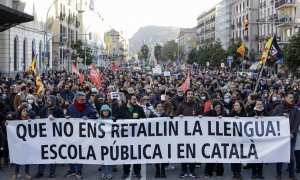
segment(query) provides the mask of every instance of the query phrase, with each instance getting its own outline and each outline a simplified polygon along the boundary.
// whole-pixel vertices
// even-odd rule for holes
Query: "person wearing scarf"
[[[73,118],[81,118],[85,120],[90,119],[96,119],[94,111],[86,102],[86,94],[82,92],[78,92],[75,96],[74,100],[74,104],[70,105],[67,110],[66,115],[66,119]],[[83,165],[81,164],[70,164],[69,167],[70,167],[69,171],[65,174],[65,177],[68,177],[75,176],[80,179],[84,178],[82,173]]]
[[[255,105],[253,109],[254,110],[250,110],[249,115],[249,117],[259,117],[268,116],[268,112],[267,111],[264,107],[264,104],[262,99],[259,99],[257,96],[257,99],[255,101]],[[249,165],[252,167],[252,174],[251,178],[254,179],[258,178],[259,179],[264,179],[263,170],[263,163],[254,163]]]
[[[270,116],[285,116],[289,118],[290,129],[291,147],[290,149],[291,153],[290,158],[290,162],[288,165],[289,178],[294,180],[298,178],[295,175],[294,168],[295,158],[294,153],[296,144],[297,134],[299,128],[300,122],[300,111],[294,104],[294,100],[293,102],[294,95],[292,91],[285,93],[283,103],[275,107],[275,109],[271,112]],[[283,164],[284,163],[280,162],[276,164],[276,168],[277,174],[276,179],[281,178],[282,172],[282,168]]]
[[[155,105],[155,110],[150,114],[149,118],[162,117],[167,117],[169,116],[165,114],[163,108],[163,103],[160,101],[158,101]],[[156,163],[155,165],[156,169],[155,178],[165,178],[167,177],[165,173],[165,168],[167,164],[165,163]]]

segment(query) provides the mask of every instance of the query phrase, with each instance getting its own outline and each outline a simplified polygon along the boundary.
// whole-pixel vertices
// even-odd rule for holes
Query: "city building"
[[[277,20],[278,16],[275,6],[274,0],[260,0],[259,5],[258,18],[256,22],[258,22],[258,26],[259,26],[258,30],[259,34],[258,38],[259,50],[258,54],[261,56],[262,53],[266,43],[269,38],[276,34],[276,28],[275,23]]]
[[[113,58],[116,62],[121,63],[127,63],[128,59],[129,46],[128,42],[125,38],[123,34],[119,32],[114,29],[111,29],[105,33],[106,35],[105,45],[106,47],[106,54],[108,58],[108,59],[112,60]]]
[[[223,49],[227,50],[229,46],[231,43],[230,39],[231,33],[231,29],[230,25],[231,19],[231,10],[230,6],[231,0],[224,0],[217,4],[216,7],[216,11],[215,30],[215,36],[217,41],[221,42]]]
[[[95,6],[95,4],[94,0],[78,0],[78,7],[80,7],[80,11],[78,8],[78,10],[83,13],[79,13],[79,17],[81,24],[79,28],[79,32],[78,37],[83,42],[85,47],[88,47],[92,49],[93,57],[93,64],[97,65],[99,62],[104,52],[104,48],[103,43],[105,29],[104,24],[104,19],[100,13],[99,8]],[[85,62],[83,58],[82,65],[85,65]]]
[[[276,0],[275,3],[275,8],[277,12],[274,14],[278,15],[278,19],[276,20],[277,38],[278,43],[282,45],[283,44],[288,43],[290,37],[299,32],[299,25],[296,23],[300,23],[300,1],[298,0]]]
[[[1,75],[6,76],[10,75],[13,76],[18,72],[27,70],[31,66],[32,60],[32,56],[33,48],[37,53],[37,63],[41,73],[46,70],[46,66],[44,66],[43,58],[45,43],[46,28],[49,28],[49,26],[46,27],[46,19],[49,23],[53,18],[55,9],[51,6],[53,2],[49,1],[31,0],[0,0],[1,29],[0,36],[0,53],[1,63],[0,67]],[[49,64],[49,68],[53,67],[51,61]],[[49,32],[48,37],[51,38],[51,34]],[[49,13],[44,10],[47,9]],[[51,56],[51,53],[48,55]]]
[[[192,49],[196,48],[196,35],[197,29],[195,28],[181,28],[179,33],[178,40],[178,47],[179,45],[178,52],[180,61],[182,61],[186,62],[189,53]]]
[[[54,70],[71,70],[69,69],[71,62],[71,44],[77,41],[78,39],[79,28],[81,24],[80,20],[78,16],[78,11],[80,6],[78,5],[76,0],[55,0],[55,17],[52,22],[53,24],[51,29],[52,35],[52,39],[48,39],[49,43],[52,44],[52,58],[51,58]]]
[[[257,23],[250,23],[252,22],[256,22],[258,18],[259,5],[259,1],[247,0],[233,0],[230,5],[231,9],[231,30],[232,28],[231,37],[231,42],[237,43],[243,41],[245,45],[248,49],[248,57],[250,54],[255,54],[255,55],[259,53],[258,49],[258,36],[259,38],[258,29],[259,27]],[[244,25],[246,19],[249,23],[248,30],[245,30]]]
[[[201,14],[201,15],[197,17],[197,42],[196,40],[197,49],[202,46],[208,43],[211,43],[216,41],[215,36],[215,23],[216,11],[216,7],[213,8]]]

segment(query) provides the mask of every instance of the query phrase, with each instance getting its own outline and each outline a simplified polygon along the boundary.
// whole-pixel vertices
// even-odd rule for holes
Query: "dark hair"
[[[213,111],[214,109],[217,105],[220,105],[222,110],[223,110],[223,105],[221,101],[217,100],[216,100],[212,102]]]
[[[294,92],[292,91],[286,91],[283,95],[282,97],[286,97],[291,94],[292,95],[294,95]]]
[[[163,102],[161,101],[157,101],[154,107],[155,108],[156,108],[158,104],[162,104],[163,106]]]
[[[186,97],[188,92],[193,92],[194,95],[194,90],[190,88],[191,89],[187,89],[185,93],[185,95]]]
[[[131,94],[127,94],[126,97],[126,101],[127,103],[129,99],[130,101],[132,97],[136,95]]]
[[[247,113],[246,110],[244,103],[240,100],[236,100],[235,103],[239,103],[239,104],[241,108],[241,112],[246,114]]]

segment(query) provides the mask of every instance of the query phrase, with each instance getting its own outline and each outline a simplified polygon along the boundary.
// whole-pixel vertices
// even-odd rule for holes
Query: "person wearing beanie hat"
[[[46,118],[50,119],[48,120],[53,120],[56,118],[64,118],[64,114],[61,108],[57,106],[56,105],[56,97],[52,95],[50,95],[50,96],[46,98],[45,107],[40,110],[39,115],[41,119]],[[39,178],[44,176],[44,172],[46,165],[44,164],[39,164],[38,167],[38,171],[34,178]],[[56,165],[54,164],[50,164],[50,171],[49,178],[55,178]]]

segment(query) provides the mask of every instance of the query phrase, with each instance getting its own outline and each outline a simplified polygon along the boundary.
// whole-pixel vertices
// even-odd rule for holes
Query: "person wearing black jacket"
[[[57,106],[56,105],[56,97],[52,95],[50,95],[47,99],[46,97],[45,106],[45,107],[40,110],[39,115],[41,119],[48,118],[51,120],[54,120],[54,118],[64,118],[64,114],[62,110]],[[34,178],[38,178],[43,177],[45,168],[47,166],[44,164],[39,164],[38,167],[38,171]],[[55,178],[56,164],[50,164],[50,171],[49,178]]]
[[[215,117],[219,117],[219,118],[227,116],[224,110],[223,105],[219,100],[216,100],[212,102],[212,106],[204,115],[204,116]],[[207,178],[212,177],[213,173],[213,170],[216,165],[216,174],[217,178],[223,178],[224,170],[224,168],[223,163],[206,163],[205,170],[204,169],[205,178]]]
[[[143,107],[138,106],[137,103],[137,97],[132,94],[128,94],[126,97],[126,101],[127,103],[121,106],[117,114],[117,119],[135,119],[146,118],[146,116],[142,108]],[[141,172],[141,164],[134,164],[133,167],[134,174],[137,179],[140,179],[141,177],[140,170]],[[125,179],[129,177],[130,169],[131,165],[129,164],[124,164],[123,167],[123,174],[122,179]]]
[[[176,115],[180,117],[187,116],[196,116],[203,115],[203,109],[195,99],[194,96],[194,92],[192,89],[188,89],[185,93],[185,100],[181,103],[179,104],[177,108]],[[189,165],[189,168],[190,173],[189,175],[190,177],[197,178],[198,176],[195,172],[195,163],[181,163],[182,168],[182,172],[180,173],[179,178],[183,178],[188,176],[187,171],[189,170],[187,169]]]
[[[290,164],[289,162],[288,167],[289,175],[290,179],[297,179],[295,175],[294,168],[295,158],[294,154],[297,136],[297,132],[299,128],[300,121],[299,116],[300,118],[300,112],[298,108],[294,105],[294,100],[293,102],[294,95],[292,91],[285,93],[283,103],[275,107],[275,109],[271,112],[270,116],[284,116],[289,117],[290,131],[291,144],[290,153]],[[276,166],[277,175],[276,178],[279,179],[281,178],[282,170],[283,163],[277,163]]]
[[[237,117],[235,118],[243,117],[247,117],[247,113],[246,112],[245,107],[242,101],[238,100],[234,103],[232,111],[229,113],[228,117]],[[241,169],[242,165],[241,163],[231,163],[231,169],[233,173],[232,179],[242,179],[241,173]]]
[[[247,115],[250,117],[254,117],[258,118],[259,117],[268,116],[268,112],[267,111],[264,107],[264,104],[262,99],[256,99],[255,104],[255,106],[252,111],[251,109],[249,114]],[[263,163],[253,163],[252,165],[251,163],[252,170],[252,174],[251,178],[254,179],[258,178],[260,179],[264,179],[263,172]]]

